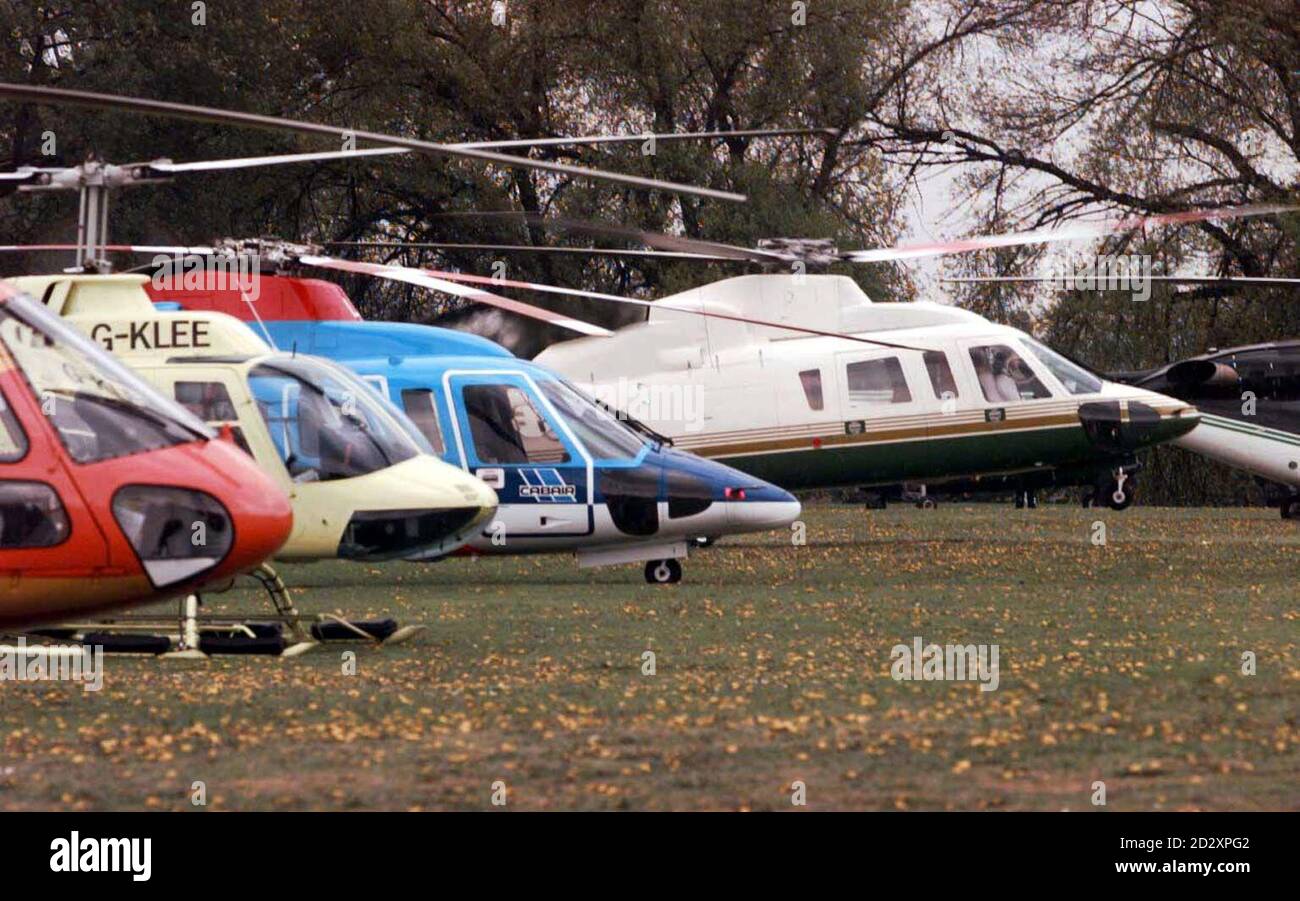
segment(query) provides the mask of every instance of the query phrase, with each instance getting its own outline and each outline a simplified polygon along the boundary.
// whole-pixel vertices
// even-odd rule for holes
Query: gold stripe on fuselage
[[[716,432],[697,436],[679,436],[674,438],[676,447],[706,456],[727,456],[811,448],[814,439],[823,447],[868,445],[928,438],[961,437],[1074,426],[1080,426],[1076,406],[1071,406],[1070,411],[1048,415],[1010,415],[1001,420],[987,421],[983,411],[961,411],[966,421],[954,421],[954,414],[940,414],[924,417],[927,421],[921,425],[892,426],[880,419],[874,429],[868,419],[866,431],[854,434],[844,433],[845,421],[779,428]],[[833,425],[840,428],[835,432],[805,432],[799,435],[790,435],[790,430],[798,428],[825,430]],[[1157,408],[1163,419],[1186,405]],[[916,420],[918,415],[891,418]],[[972,412],[979,416],[979,420],[966,418]]]

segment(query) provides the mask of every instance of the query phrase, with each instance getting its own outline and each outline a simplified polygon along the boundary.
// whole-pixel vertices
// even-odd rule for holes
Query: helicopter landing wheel
[[[694,539],[695,546],[702,548],[709,547],[716,543],[717,538],[710,536],[699,536]]]
[[[1122,472],[1107,482],[1100,492],[1103,500],[1111,509],[1119,511],[1127,509],[1133,503],[1136,487],[1136,479],[1131,475]]]
[[[674,584],[680,582],[682,575],[682,566],[675,558],[655,561],[650,561],[646,563],[644,572],[646,581],[651,584]]]
[[[917,501],[916,504],[917,508],[921,509],[930,510],[937,508],[937,502],[934,498],[927,496]]]
[[[1282,519],[1287,519],[1300,518],[1300,496],[1285,498],[1280,505],[1280,511]]]

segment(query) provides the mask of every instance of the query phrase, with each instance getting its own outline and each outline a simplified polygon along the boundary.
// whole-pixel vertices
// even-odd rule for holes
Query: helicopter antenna
[[[278,351],[279,349],[262,319],[254,301],[248,296],[246,292],[241,291],[241,298],[248,306],[253,316],[260,328],[268,343],[274,350]]]

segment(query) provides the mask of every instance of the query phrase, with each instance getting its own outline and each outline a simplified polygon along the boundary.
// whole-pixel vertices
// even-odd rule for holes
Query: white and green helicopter
[[[945,243],[842,252],[821,242],[773,241],[756,250],[586,223],[559,223],[564,229],[636,239],[654,249],[615,252],[791,266],[796,273],[742,275],[653,301],[459,273],[428,272],[438,278],[635,304],[646,307],[646,320],[603,334],[586,324],[586,336],[550,345],[535,359],[682,447],[790,489],[841,486],[893,486],[903,483],[1016,489],[1018,505],[1034,505],[1034,490],[1055,485],[1091,485],[1084,501],[1124,509],[1133,502],[1138,451],[1192,433],[1201,416],[1190,402],[1100,376],[1020,331],[953,306],[931,303],[875,303],[847,276],[806,274],[806,264],[887,262],[983,249],[1096,237],[1137,228],[1288,212],[1295,207],[1271,205],[1227,208],[1076,224],[1060,229],[980,237]]]
[[[550,346],[537,359],[673,439],[674,444],[788,488],[986,480],[1027,490],[1055,484],[1096,484],[1100,500],[1119,510],[1131,504],[1137,451],[1188,434],[1200,420],[1196,409],[1184,401],[1103,379],[1017,329],[995,324],[968,310],[933,303],[873,303],[849,277],[824,275],[752,275],[735,277],[666,299],[668,305],[736,311],[774,321],[797,316],[800,322],[874,341],[872,346],[834,336],[791,336],[772,329],[704,320],[668,310],[652,309],[646,321],[621,329],[610,339],[578,339]]]

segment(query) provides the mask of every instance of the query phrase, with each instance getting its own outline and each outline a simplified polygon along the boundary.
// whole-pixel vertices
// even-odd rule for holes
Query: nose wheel
[[[682,575],[682,567],[679,561],[675,559],[664,559],[666,560],[651,561],[647,562],[644,572],[646,581],[651,584],[674,584],[680,582]]]
[[[1114,510],[1124,510],[1131,506],[1135,496],[1136,486],[1136,480],[1133,475],[1120,470],[1108,480],[1098,483],[1089,503],[1089,499],[1085,498],[1084,506],[1099,506],[1103,504]]]

